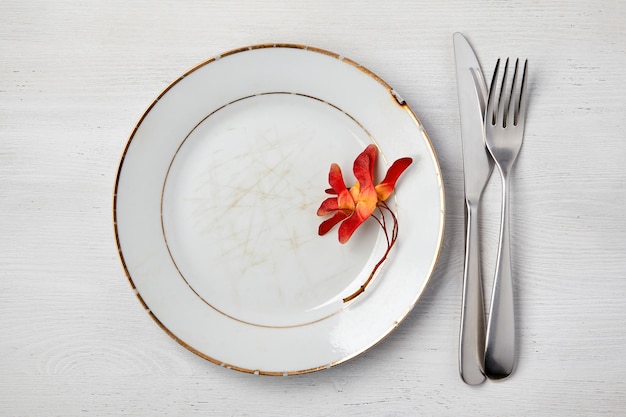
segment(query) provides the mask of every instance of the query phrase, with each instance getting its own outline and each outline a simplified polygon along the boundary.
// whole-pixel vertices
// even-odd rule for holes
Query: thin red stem
[[[376,263],[367,279],[355,292],[343,299],[344,303],[352,300],[365,291],[366,288],[374,277],[378,270],[386,260],[397,239],[399,228],[397,218],[393,212],[385,202],[380,202],[378,205],[382,220],[372,214],[382,228],[386,238],[387,244],[387,248],[380,260]],[[385,214],[382,209],[385,209],[391,216],[393,220],[393,228],[390,238],[385,220]]]

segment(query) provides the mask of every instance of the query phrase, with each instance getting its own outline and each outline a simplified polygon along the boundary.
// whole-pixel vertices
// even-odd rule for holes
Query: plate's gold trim
[[[441,170],[432,143],[421,122],[406,102],[398,101],[393,89],[377,75],[354,61],[329,51],[318,48],[297,44],[281,43],[271,44],[267,43],[234,49],[200,63],[187,71],[181,76],[166,87],[147,108],[135,125],[127,142],[121,156],[115,181],[113,196],[113,223],[117,249],[120,260],[129,283],[139,301],[149,315],[165,333],[186,349],[207,360],[220,366],[251,374],[278,376],[299,375],[327,369],[352,359],[358,356],[388,337],[399,325],[402,320],[407,316],[424,293],[424,289],[431,280],[435,267],[441,252],[445,220],[445,196]],[[127,153],[133,139],[140,125],[152,109],[164,95],[184,78],[195,71],[217,60],[234,54],[264,48],[287,48],[300,49],[323,54],[338,59],[351,65],[362,71],[384,86],[397,104],[408,112],[420,130],[429,147],[432,160],[437,170],[440,193],[441,211],[437,250],[423,286],[417,297],[401,317],[396,320],[389,330],[373,343],[350,355],[330,364],[302,370],[279,372],[244,368],[224,363],[199,351],[180,339],[163,324],[149,308],[141,296],[134,283],[129,271],[122,251],[117,222],[117,193],[121,174]]]
[[[155,321],[160,328],[174,340],[182,346],[198,356],[224,368],[231,369],[246,373],[259,375],[276,376],[287,376],[303,374],[317,371],[328,368],[334,364],[298,371],[287,371],[283,372],[269,371],[265,371],[257,369],[253,369],[245,368],[230,364],[225,363],[214,358],[192,347],[179,338],[172,332],[157,318],[153,312],[147,310],[148,315]]]

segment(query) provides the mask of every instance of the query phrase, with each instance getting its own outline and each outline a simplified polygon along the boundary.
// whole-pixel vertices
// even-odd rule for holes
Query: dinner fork
[[[500,236],[485,347],[485,374],[492,379],[500,379],[511,375],[515,361],[515,327],[509,228],[509,200],[510,174],[523,142],[526,110],[527,69],[529,64],[525,61],[521,80],[521,86],[517,87],[519,59],[515,62],[514,71],[509,93],[506,93],[508,65],[509,61],[507,57],[499,94],[496,94],[500,60],[497,61],[492,80],[485,117],[485,138],[487,147],[501,176],[502,184],[502,202]],[[474,80],[478,89],[482,80],[474,73]]]

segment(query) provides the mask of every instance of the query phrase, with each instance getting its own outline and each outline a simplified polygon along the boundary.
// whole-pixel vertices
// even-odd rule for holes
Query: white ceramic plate
[[[419,121],[399,95],[374,74],[344,57],[322,50],[294,45],[260,45],[229,52],[196,66],[169,86],[150,106],[131,135],[118,172],[114,210],[118,246],[126,272],[140,300],[157,323],[178,342],[199,355],[218,364],[251,373],[286,375],[323,369],[342,362],[368,349],[392,331],[413,307],[426,286],[439,252],[443,232],[444,204],[440,170],[430,142]],[[392,205],[399,220],[399,236],[390,256],[366,291],[349,304],[341,300],[361,285],[386,247],[380,226],[372,219],[364,224],[345,245],[338,242],[335,230],[321,237],[316,234],[321,219],[315,212],[324,198],[330,163],[335,162],[342,166],[348,187],[353,182],[352,161],[370,142],[378,145],[381,171],[397,158],[411,156],[415,161],[399,180]]]

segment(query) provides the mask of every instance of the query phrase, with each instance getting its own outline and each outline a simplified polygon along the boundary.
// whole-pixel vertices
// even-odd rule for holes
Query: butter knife
[[[485,381],[484,366],[485,325],[483,292],[480,259],[480,243],[478,231],[478,218],[480,199],[493,168],[493,163],[485,146],[483,122],[487,97],[486,86],[477,96],[474,78],[471,69],[475,71],[476,76],[482,77],[479,63],[470,45],[464,36],[458,32],[453,35],[456,68],[457,88],[461,127],[461,137],[463,156],[466,231],[461,322],[459,345],[459,368],[462,379],[468,384],[477,385]],[[484,82],[478,84],[485,86]]]

